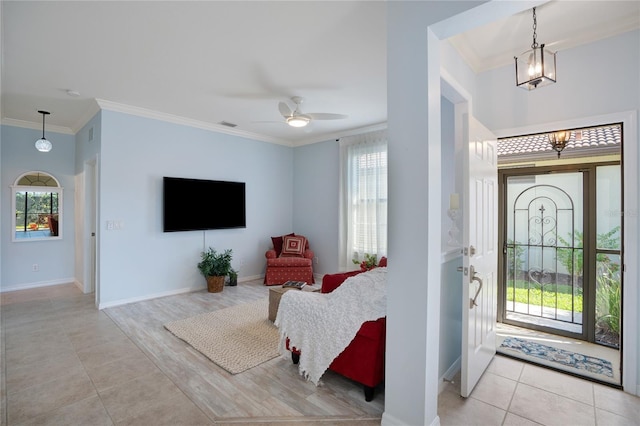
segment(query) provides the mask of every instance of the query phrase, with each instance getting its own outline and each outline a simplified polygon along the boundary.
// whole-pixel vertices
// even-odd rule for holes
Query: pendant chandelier
[[[38,151],[43,152],[47,152],[51,151],[52,147],[52,143],[48,140],[45,137],[45,116],[50,114],[50,112],[40,110],[37,112],[43,115],[43,129],[42,138],[38,139],[35,143],[35,146]]]
[[[564,149],[570,139],[571,132],[567,130],[552,132],[548,136],[551,147],[557,152],[558,158],[560,158],[560,154]]]
[[[533,90],[556,82],[556,53],[545,49],[545,44],[538,45],[537,40],[537,24],[536,9],[534,6],[533,11],[533,41],[531,49],[514,58],[516,70],[516,82],[517,86],[527,90]]]

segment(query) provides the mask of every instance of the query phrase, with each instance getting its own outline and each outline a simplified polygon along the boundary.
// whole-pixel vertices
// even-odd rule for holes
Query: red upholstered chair
[[[365,401],[370,401],[374,398],[374,388],[384,380],[385,347],[386,343],[386,316],[375,321],[368,321],[363,324],[347,348],[330,364],[329,369],[359,383],[364,386]],[[340,286],[348,277],[356,275],[364,271],[352,271],[347,273],[327,274],[323,277],[321,292],[328,293]],[[287,343],[287,349],[291,350],[293,363],[298,364],[301,353],[294,348],[289,348]],[[379,262],[379,266],[387,266],[387,260],[384,256]]]
[[[267,251],[265,255],[267,262],[264,281],[264,285],[281,285],[287,281],[303,281],[312,284],[315,282],[313,274],[313,267],[312,265],[314,253],[309,247],[309,242],[304,236],[292,234],[276,237],[272,237],[273,248]]]

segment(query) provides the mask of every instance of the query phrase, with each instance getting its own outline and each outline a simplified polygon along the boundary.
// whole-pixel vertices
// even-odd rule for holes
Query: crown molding
[[[250,132],[242,131],[224,126],[183,117],[139,107],[122,104],[102,99],[96,99],[97,105],[101,109],[133,115],[196,128],[247,138],[255,140],[293,147],[293,144],[289,141],[276,138],[272,138]]]
[[[1,122],[3,126],[4,125],[17,127],[30,129],[42,131],[42,124],[28,121],[14,119],[8,118],[3,118]],[[46,127],[46,131],[49,132],[62,134],[75,135],[74,129],[68,127],[51,125],[47,124]]]
[[[295,145],[296,147],[301,146],[322,142],[334,139],[338,139],[349,136],[358,135],[371,132],[380,130],[384,130],[388,128],[387,122],[382,122],[384,123],[379,123],[362,127],[352,129],[323,135],[315,138],[312,138],[299,141],[299,143]]]
[[[100,107],[96,99],[92,99],[91,105],[84,113],[80,118],[72,127],[74,134],[77,134],[95,115],[99,113]]]

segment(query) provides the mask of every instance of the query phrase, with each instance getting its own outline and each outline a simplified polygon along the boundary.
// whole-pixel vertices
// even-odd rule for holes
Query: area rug
[[[569,367],[579,370],[575,374],[588,373],[591,375],[602,375],[610,378],[614,377],[612,365],[610,361],[595,357],[569,351],[513,337],[506,337],[500,346],[499,351],[516,356],[522,355],[537,358],[548,362],[546,365],[560,367]]]
[[[216,364],[232,374],[237,374],[279,356],[278,346],[279,336],[278,329],[267,319],[268,309],[268,298],[199,315],[165,324],[165,328],[200,352]]]

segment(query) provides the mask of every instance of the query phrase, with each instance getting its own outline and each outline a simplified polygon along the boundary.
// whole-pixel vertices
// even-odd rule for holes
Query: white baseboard
[[[403,423],[401,422],[396,418],[384,411],[381,420],[381,426],[391,426],[402,425]]]
[[[386,412],[384,412],[381,419],[381,426],[402,426],[406,424],[404,423],[398,419],[390,415]],[[436,416],[430,425],[431,426],[438,426],[440,425],[440,421],[439,416]]]
[[[156,298],[170,296],[204,290],[206,286],[204,286],[198,286],[188,287],[157,293],[131,298],[118,300],[110,302],[99,303],[98,309],[100,310],[113,307],[154,299]],[[264,275],[255,275],[238,278],[238,283],[256,280],[264,278]]]
[[[20,284],[8,286],[0,288],[0,293],[22,290],[51,286],[73,283],[77,286],[77,279],[73,278],[64,278],[60,279]]]
[[[100,302],[98,308],[100,310],[124,305],[153,299],[163,297],[170,296],[203,290],[207,286],[197,286],[193,287],[188,287],[157,293],[136,297],[108,302]]]
[[[439,382],[439,386],[438,393],[440,394],[446,388],[446,384],[452,380],[461,368],[461,357],[459,357],[447,370],[440,378]]]
[[[441,263],[443,264],[462,257],[462,255],[461,248],[453,248],[447,251],[443,251],[441,254]]]
[[[262,279],[264,279],[264,275],[254,275],[252,276],[238,277],[238,281],[239,283],[244,282],[257,280]]]

